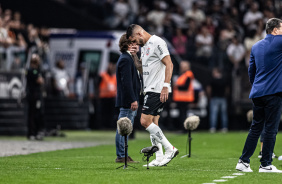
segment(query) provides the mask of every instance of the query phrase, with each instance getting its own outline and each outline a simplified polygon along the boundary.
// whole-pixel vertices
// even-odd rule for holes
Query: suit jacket
[[[116,107],[120,107],[129,108],[131,107],[131,103],[135,101],[139,102],[139,97],[141,88],[140,81],[139,79],[137,70],[134,64],[134,63],[133,59],[129,53],[125,52],[123,53],[122,53],[118,60],[116,70],[117,88]]]
[[[252,48],[250,58],[250,63],[248,71],[250,81],[252,85],[252,88],[250,93],[249,98],[255,98],[278,93],[282,92],[282,35],[276,35],[268,34],[264,39],[257,42]]]

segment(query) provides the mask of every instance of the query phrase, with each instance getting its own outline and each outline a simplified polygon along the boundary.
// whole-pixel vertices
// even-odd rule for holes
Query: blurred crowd
[[[206,73],[210,73],[210,77],[205,76],[204,81],[208,81],[203,85],[209,88],[204,91],[228,91],[225,93],[220,93],[220,97],[235,107],[234,112],[240,112],[240,104],[249,102],[248,96],[251,87],[248,79],[247,70],[249,63],[250,52],[253,44],[265,37],[265,24],[268,19],[274,17],[281,18],[282,14],[282,4],[281,0],[98,0],[84,0],[79,2],[80,9],[100,19],[111,29],[126,30],[127,26],[133,23],[141,25],[149,33],[164,37],[173,45],[176,51],[182,59],[190,61],[192,68],[196,66],[201,67],[202,73],[196,73],[196,78],[200,75],[204,75],[203,68],[205,68]],[[212,77],[215,70],[220,71],[221,75],[227,82],[228,86],[223,86],[219,89],[217,84]],[[77,7],[79,1],[75,0],[65,0],[61,2]],[[226,102],[216,104],[224,112],[228,113]],[[214,96],[212,92],[208,95],[211,105],[211,109],[215,109],[215,103],[211,103]],[[227,129],[227,120],[226,116],[221,118],[222,127]],[[214,114],[211,122],[216,122],[218,110],[210,111]],[[213,132],[216,125],[215,123],[211,123],[210,127]],[[224,89],[229,87],[229,91]]]
[[[106,26],[114,30],[126,30],[127,26],[133,23],[141,25],[146,30],[150,33],[166,38],[174,47],[183,60],[187,60],[191,62],[192,68],[196,66],[201,68],[211,75],[213,68],[219,68],[230,81],[232,93],[232,101],[236,103],[248,101],[248,94],[250,89],[250,85],[248,81],[247,69],[249,64],[249,58],[251,49],[254,43],[265,37],[265,24],[268,19],[274,17],[281,18],[282,14],[282,1],[278,0],[81,0],[62,0],[59,2],[67,4],[76,8],[103,21]]]
[[[1,70],[16,70],[24,68],[26,63],[26,60],[30,51],[38,53],[43,61],[44,64],[48,62],[48,54],[49,50],[48,43],[49,33],[49,29],[43,27],[39,28],[30,23],[26,24],[22,19],[21,13],[17,11],[13,12],[9,9],[3,10],[0,5],[0,66]],[[12,58],[6,58],[6,53],[10,48],[14,53]]]
[[[220,98],[229,99],[231,89],[232,93],[233,102],[242,98],[243,88],[246,88],[246,95],[248,97],[249,87],[247,72],[247,68],[249,64],[249,56],[252,45],[265,37],[265,24],[268,19],[274,17],[281,18],[282,14],[282,2],[279,0],[57,0],[57,1],[74,7],[98,19],[103,21],[108,28],[114,30],[126,30],[127,26],[133,23],[140,25],[150,33],[166,38],[173,46],[182,59],[190,62],[192,66],[200,66],[216,76],[211,77],[211,81],[200,89],[205,91],[210,100],[214,97],[212,91],[217,91],[220,86],[221,91],[228,91],[225,93],[220,93]],[[41,61],[41,69],[52,71],[53,80],[52,83],[55,88],[51,92],[58,96],[69,96],[71,91],[69,91],[68,86],[70,79],[64,68],[64,62],[60,60],[56,62],[56,64],[53,69],[49,68],[49,46],[48,44],[50,32],[49,28],[43,27],[39,28],[30,23],[23,22],[21,12],[13,12],[9,9],[3,10],[0,5],[0,70],[9,70],[28,69],[30,60],[33,53],[37,53]],[[226,117],[222,117],[223,128],[228,128]],[[8,58],[6,53],[9,49],[13,51],[13,58]],[[219,86],[221,78],[228,80],[223,85]],[[98,87],[103,83],[103,77],[100,75]],[[218,99],[214,99],[213,108],[214,110],[216,105]],[[77,78],[81,78],[82,74],[78,70]],[[214,131],[216,123],[209,127]],[[48,84],[48,80],[46,80],[44,85]],[[226,108],[220,111],[227,111]],[[112,98],[111,103],[115,103]],[[106,105],[109,103],[101,103]],[[210,120],[214,122],[218,120]],[[208,90],[203,88],[208,87]]]
[[[85,0],[80,2],[80,6],[84,3],[89,13],[103,19],[105,24],[112,29],[118,29],[125,30],[129,24],[135,23],[140,25],[151,33],[164,37],[172,43],[183,59],[187,59],[202,64],[211,68],[216,66],[225,69],[237,69],[242,65],[248,66],[248,59],[251,47],[255,42],[265,37],[264,27],[267,20],[272,17],[281,17],[282,2],[278,0],[199,0],[152,0],[107,0],[91,1]],[[79,1],[73,0],[67,0],[64,2],[75,5]]]

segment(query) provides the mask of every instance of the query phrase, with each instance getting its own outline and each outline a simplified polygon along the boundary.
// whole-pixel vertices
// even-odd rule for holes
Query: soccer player
[[[173,70],[173,66],[167,46],[164,40],[159,37],[155,35],[151,35],[147,32],[140,26],[135,24],[133,24],[128,27],[127,32],[127,37],[134,43],[142,47],[141,50],[141,58],[143,73],[143,86],[145,95],[144,100],[144,104],[142,110],[141,119],[140,121],[142,126],[150,133],[150,137],[152,144],[159,147],[159,151],[156,152],[156,159],[149,163],[149,166],[163,166],[169,163],[179,152],[167,139],[158,125],[160,114],[163,110],[164,104],[168,99],[171,88],[170,82]],[[165,150],[165,155],[163,153],[162,145]]]

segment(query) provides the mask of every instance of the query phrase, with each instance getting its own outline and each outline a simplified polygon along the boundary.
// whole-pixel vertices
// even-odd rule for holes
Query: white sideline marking
[[[224,177],[220,177],[223,178],[234,178],[238,176],[222,176]]]
[[[226,182],[228,180],[220,179],[218,180],[212,180],[215,182]]]
[[[213,180],[213,182],[225,182],[229,180],[223,180],[225,179],[229,179],[230,177],[230,179],[238,177],[236,176],[246,175],[243,173],[233,173],[232,175],[234,176],[224,176],[220,178],[224,178],[222,179],[217,180]],[[217,184],[215,183],[201,183],[204,184]]]
[[[233,173],[232,175],[240,176],[241,175],[246,175],[243,173]]]
[[[185,158],[189,156],[189,154],[185,155],[184,155],[179,158]]]

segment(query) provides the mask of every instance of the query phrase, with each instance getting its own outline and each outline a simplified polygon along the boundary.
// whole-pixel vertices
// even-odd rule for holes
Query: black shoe
[[[125,161],[125,157],[121,157],[123,158],[116,158],[115,162],[118,163],[124,163]],[[138,161],[134,161],[130,156],[128,156],[127,161],[129,163],[140,163]]]
[[[118,163],[124,163],[125,162],[125,158],[124,157],[122,158],[116,158],[115,162]]]
[[[139,161],[134,161],[129,155],[127,159],[128,163],[139,163]]]

